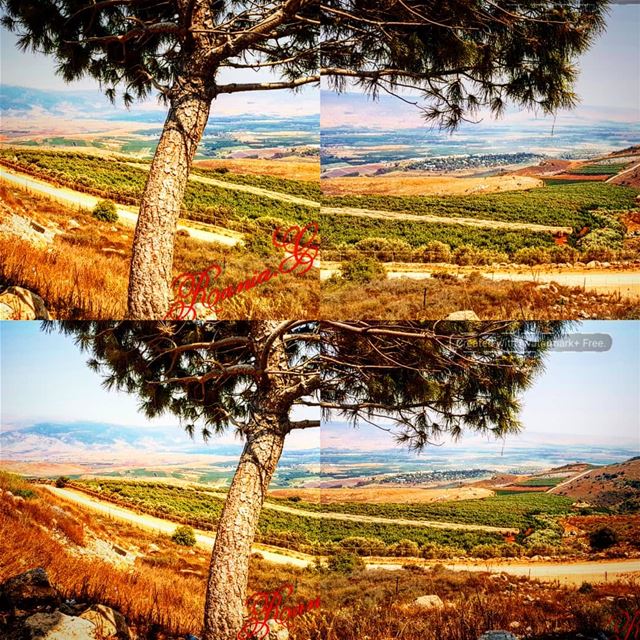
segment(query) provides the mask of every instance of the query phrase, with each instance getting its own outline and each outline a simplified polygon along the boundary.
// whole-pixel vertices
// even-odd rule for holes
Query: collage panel
[[[614,639],[636,633],[638,610],[640,470],[638,405],[640,324],[620,321],[452,322],[305,321],[111,322],[4,322],[2,328],[2,415],[0,493],[0,632],[3,638],[134,638],[154,640],[321,639],[491,640]]]
[[[24,640],[631,640],[640,634],[640,9],[637,2],[551,0],[0,0],[0,639]]]
[[[2,1],[2,141],[0,147],[0,182],[2,202],[0,281],[4,290],[0,315],[3,319],[223,319],[316,318],[319,304],[319,279],[317,270],[319,191],[319,99],[317,3],[313,2],[150,2],[146,0],[105,2],[19,3]]]
[[[640,41],[636,3],[576,2],[336,2],[326,2],[327,37],[323,39],[323,71],[321,132],[323,263],[321,317],[329,319],[560,319],[583,318],[627,319],[639,317],[640,258],[638,240],[640,148]],[[351,42],[348,52],[340,43]]]

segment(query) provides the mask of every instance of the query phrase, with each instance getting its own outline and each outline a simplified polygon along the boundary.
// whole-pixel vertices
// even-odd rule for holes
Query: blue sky
[[[136,426],[150,428],[159,425],[180,427],[177,419],[169,414],[150,420],[138,411],[138,401],[135,396],[122,392],[104,390],[101,384],[102,377],[85,366],[89,354],[80,352],[72,338],[56,332],[44,333],[39,322],[0,321],[0,426],[8,427],[47,421],[84,421]],[[318,430],[295,431],[288,439],[287,450],[319,447]],[[238,443],[231,432],[215,441],[223,443]],[[306,408],[299,412],[299,419],[312,418],[315,410]]]
[[[546,371],[524,395],[523,421],[526,435],[536,434],[551,441],[613,443],[620,439],[633,440],[640,445],[640,322],[583,322],[573,332],[610,334],[613,342],[611,350],[604,352],[550,352],[546,364]],[[82,420],[144,426],[179,424],[171,415],[149,422],[138,410],[136,398],[125,393],[109,392],[102,388],[100,376],[86,368],[87,355],[80,353],[72,338],[56,333],[44,333],[37,322],[5,322],[0,325],[2,425],[49,420],[77,421]],[[325,425],[323,429],[323,442],[354,447],[353,433],[337,425]],[[373,448],[390,444],[387,434],[371,427],[363,427],[356,441]],[[293,434],[289,446],[295,448],[318,446],[316,430]],[[232,443],[233,437],[224,440]]]
[[[100,86],[93,78],[85,78],[68,84],[55,74],[56,62],[52,57],[30,52],[22,52],[15,46],[17,35],[0,26],[0,82],[7,85],[19,86],[46,90],[73,91],[87,90],[98,91]],[[279,113],[283,115],[312,115],[320,112],[319,88],[310,86],[295,92],[287,91],[269,91],[241,93],[220,96],[216,101],[213,113],[236,114],[252,114]],[[279,79],[272,73],[265,70],[227,70],[222,71],[218,78],[218,83],[272,81]],[[149,106],[156,106],[156,99],[148,100]],[[167,110],[163,105],[157,105],[158,109]],[[120,103],[117,108],[123,108]]]

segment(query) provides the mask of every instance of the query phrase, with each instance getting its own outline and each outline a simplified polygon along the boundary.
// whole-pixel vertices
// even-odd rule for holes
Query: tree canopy
[[[211,321],[194,323],[158,322],[66,322],[62,330],[75,335],[79,345],[91,353],[90,366],[104,372],[106,387],[116,387],[139,395],[142,409],[151,417],[167,411],[179,416],[191,433],[197,427],[205,437],[233,426],[245,436],[259,414],[263,396],[273,395],[280,410],[287,413],[296,406],[316,407],[326,416],[345,416],[353,425],[363,421],[393,431],[401,442],[419,450],[446,433],[458,438],[466,428],[500,437],[518,430],[519,396],[541,369],[548,345],[563,331],[565,322],[489,322],[485,323],[423,322],[245,322]],[[290,428],[319,426],[320,421],[290,421]],[[278,361],[271,359],[278,347],[282,350]]]
[[[188,66],[196,65],[199,72],[209,79],[213,94],[266,89],[291,88],[317,81],[318,25],[318,0],[270,0],[196,2],[188,0],[55,0],[0,0],[3,25],[18,34],[18,47],[54,56],[58,63],[58,71],[67,82],[89,75],[99,81],[110,98],[114,99],[119,87],[126,104],[147,97],[156,90],[165,97]],[[216,84],[216,74],[223,68],[246,69],[272,69],[281,77],[272,82]]]
[[[572,89],[577,73],[574,63],[576,55],[584,52],[603,28],[608,0],[520,1],[512,0],[329,0],[322,0],[322,72],[333,89],[342,91],[353,83],[374,96],[384,91],[420,107],[426,119],[449,129],[457,127],[461,121],[474,118],[482,108],[500,116],[510,101],[525,108],[535,108],[547,113],[576,105],[576,96]]]

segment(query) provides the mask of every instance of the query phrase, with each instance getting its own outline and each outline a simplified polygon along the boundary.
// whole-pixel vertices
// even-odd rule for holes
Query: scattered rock
[[[442,600],[439,596],[435,595],[426,595],[417,598],[414,602],[415,605],[424,608],[443,608],[444,604]]]
[[[74,219],[72,218],[67,221],[67,230],[72,231],[76,230],[81,228],[81,225]]]
[[[49,607],[53,608],[60,605],[62,601],[60,593],[51,585],[46,572],[43,568],[36,568],[10,578],[0,585],[0,608],[25,610],[30,609],[37,609],[43,607]]]
[[[519,640],[516,636],[509,632],[500,630],[495,631],[491,630],[483,634],[478,640]]]
[[[57,610],[52,613],[37,613],[29,617],[25,622],[25,628],[30,633],[28,637],[32,640],[97,640],[96,628],[92,622],[78,617],[74,617],[66,615]]]
[[[42,298],[36,294],[22,287],[11,286],[0,294],[0,320],[34,320],[36,319],[47,320],[51,319]]]
[[[108,254],[116,254],[121,256],[125,256],[128,254],[125,250],[113,248],[106,247],[101,249],[102,252]]]
[[[4,233],[16,236],[34,245],[44,247],[53,243],[56,232],[38,223],[27,217],[16,214],[7,207],[0,203],[0,233]]]
[[[130,632],[123,616],[117,611],[102,604],[92,605],[92,606],[81,614],[79,617],[92,623],[99,635],[108,636],[116,636],[122,640],[129,640],[130,636]]]
[[[266,623],[269,628],[269,633],[266,640],[289,640],[289,631],[283,624],[276,620],[271,619],[266,621]]]
[[[474,311],[470,310],[462,310],[450,314],[450,315],[445,318],[446,320],[455,321],[476,321],[481,320]]]
[[[119,555],[125,557],[127,556],[127,551],[121,547],[117,545],[113,544],[112,547],[115,552]]]

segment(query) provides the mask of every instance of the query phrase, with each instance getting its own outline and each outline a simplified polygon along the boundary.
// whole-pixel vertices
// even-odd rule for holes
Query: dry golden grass
[[[230,172],[258,175],[266,175],[296,180],[315,181],[320,181],[320,163],[318,158],[312,158],[305,160],[298,158],[277,160],[257,159],[224,159],[198,160],[194,162],[194,167],[206,169],[214,169],[227,168]]]
[[[611,628],[612,621],[625,621],[625,611],[632,616],[640,609],[640,590],[636,581],[609,582],[582,589],[535,582],[522,577],[446,571],[440,564],[426,570],[409,565],[402,571],[358,570],[349,574],[271,565],[255,557],[251,560],[249,593],[273,590],[288,582],[296,586],[294,602],[304,602],[320,596],[320,609],[293,620],[290,640],[475,640],[487,629],[515,629],[529,640],[557,640],[576,637],[577,632],[590,637]],[[208,559],[203,552],[173,545],[167,536],[156,536],[80,509],[47,495],[45,503],[37,494],[18,503],[4,492],[0,497],[0,580],[40,565],[46,569],[54,585],[67,597],[83,602],[99,602],[120,610],[140,640],[166,638],[166,634],[200,634]],[[115,543],[138,555],[133,568],[122,568],[98,557],[78,553],[94,537]],[[17,494],[35,490],[17,477],[0,472],[0,488]],[[426,594],[438,595],[446,606],[441,609],[419,609],[412,604],[416,598]],[[69,523],[65,532],[59,524],[61,506]],[[72,539],[71,526],[82,532],[82,538]]]
[[[111,606],[122,612],[141,638],[158,638],[157,632],[200,635],[209,559],[208,554],[176,545],[167,536],[154,536],[136,528],[85,512],[48,494],[45,502],[39,491],[13,476],[0,471],[0,488],[18,495],[23,490],[34,492],[36,496],[17,503],[6,494],[0,495],[0,582],[14,575],[36,567],[45,568],[53,585],[67,597],[82,602],[96,602]],[[251,564],[250,592],[274,589],[287,582],[297,585],[295,601],[312,599],[319,592],[317,575],[290,567],[274,566],[255,558]],[[95,556],[80,553],[81,547],[89,542],[84,532],[90,530],[92,538],[97,537],[138,553],[134,567],[119,566]],[[300,624],[297,620],[293,626],[292,640],[301,640],[309,636],[294,634]],[[161,550],[146,553],[152,543]]]
[[[322,285],[320,317],[329,319],[430,320],[441,319],[458,310],[473,310],[481,320],[502,319],[573,319],[585,316],[602,319],[632,319],[640,316],[640,302],[623,298],[617,294],[602,294],[556,285],[555,290],[540,288],[535,282],[492,281],[474,273],[464,279],[445,275],[440,277],[422,280],[396,279],[375,282],[363,285],[326,280]]]
[[[95,220],[88,211],[70,209],[61,204],[0,183],[0,200],[16,213],[26,215],[47,226],[57,226],[61,231],[50,248],[39,248],[10,235],[0,236],[0,284],[26,287],[41,296],[51,315],[59,319],[119,319],[125,316],[128,278],[133,229],[125,225],[113,225]],[[316,269],[303,276],[285,275],[225,301],[221,306],[220,319],[303,318],[317,318],[320,285]],[[220,288],[239,283],[268,266],[273,268],[278,264],[279,257],[265,258],[242,248],[232,248],[202,243],[190,238],[177,235],[174,262],[174,276],[186,272],[199,273],[215,262],[224,266],[224,272],[216,284]],[[75,219],[82,227],[74,232],[65,232],[69,218]]]
[[[479,193],[484,194],[528,189],[540,187],[544,185],[543,181],[532,177],[511,175],[480,178],[461,178],[446,176],[412,176],[405,173],[392,173],[381,176],[323,179],[321,183],[323,194],[328,195],[393,195],[402,196],[429,195],[433,196],[454,195],[463,195]]]
[[[277,489],[269,492],[270,496],[278,498],[287,498],[298,496],[305,501],[325,504],[355,502],[375,504],[394,503],[428,503],[446,500],[462,500],[488,497],[495,493],[490,490],[478,487],[464,487],[448,489],[436,489],[406,488],[402,487],[390,488],[373,485],[368,487],[358,488],[317,488]]]

